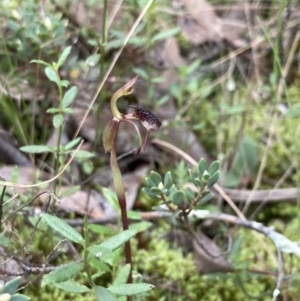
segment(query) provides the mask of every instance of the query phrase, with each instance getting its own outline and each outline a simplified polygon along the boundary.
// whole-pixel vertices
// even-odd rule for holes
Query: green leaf
[[[171,97],[168,95],[166,95],[160,98],[160,99],[155,102],[155,105],[157,108],[161,106],[166,103],[169,99]]]
[[[159,188],[153,187],[149,190],[151,190],[151,192],[157,195],[160,195],[161,194],[161,190]]]
[[[56,64],[57,68],[58,68],[63,65],[71,51],[72,47],[70,46],[66,48],[62,53],[59,58],[57,65]]]
[[[146,178],[145,180],[149,188],[156,187],[158,186],[153,182],[153,180],[151,178],[147,177]]]
[[[12,296],[10,300],[11,301],[25,301],[30,300],[30,297],[27,296],[22,294],[16,294]]]
[[[48,63],[42,60],[31,60],[30,63],[35,63],[44,65],[48,66],[52,68],[51,64]]]
[[[140,68],[133,68],[132,71],[140,77],[146,80],[149,78],[148,74],[144,69]]]
[[[47,111],[47,113],[51,114],[55,114],[59,112],[60,110],[57,108],[49,108]]]
[[[19,172],[19,168],[16,164],[13,168],[11,176],[11,181],[15,183],[17,183],[18,182],[20,173]]]
[[[206,183],[209,179],[211,176],[208,172],[209,171],[205,170],[202,177],[202,181]]]
[[[155,184],[157,186],[162,182],[162,178],[161,175],[156,172],[152,171],[151,170],[150,177],[151,179]]]
[[[20,150],[27,153],[39,153],[50,152],[54,152],[54,149],[52,147],[44,145],[30,145],[26,146],[20,147]]]
[[[195,182],[195,176],[192,170],[190,169],[188,169],[189,176],[191,181],[197,186]]]
[[[193,190],[191,188],[187,187],[185,188],[184,189],[185,193],[188,200],[189,201],[191,202],[192,201],[195,199],[195,194]]]
[[[288,117],[297,118],[300,116],[300,104],[297,104],[290,106],[287,112],[287,115]]]
[[[71,105],[75,99],[76,96],[78,92],[78,90],[77,86],[74,86],[70,88],[65,94],[62,101],[62,108],[64,109]]]
[[[258,147],[257,142],[250,137],[246,135],[240,142],[239,146],[232,164],[232,168],[229,172],[224,178],[224,182],[225,187],[233,187],[239,184],[240,180],[244,177],[248,177],[257,173],[257,167],[259,162],[258,159]]]
[[[140,213],[132,210],[128,210],[127,213],[127,217],[132,220],[141,220],[142,218]]]
[[[163,40],[176,35],[177,34],[181,31],[180,27],[176,27],[162,32],[160,32],[157,34],[153,36],[151,41],[154,42],[161,40]]]
[[[212,199],[214,195],[209,191],[204,191],[202,194],[202,196],[200,200],[199,199],[199,204],[203,205],[204,204],[211,200]]]
[[[130,273],[131,267],[131,265],[129,264],[127,264],[121,268],[115,279],[113,283],[113,285],[118,285],[127,283],[128,278]]]
[[[76,153],[76,158],[85,159],[90,158],[95,156],[94,154],[88,151],[82,150],[78,150]],[[75,151],[72,150],[70,153],[73,154]]]
[[[165,82],[166,79],[164,77],[160,76],[158,77],[152,78],[151,81],[153,83],[161,83]]]
[[[210,177],[207,183],[207,186],[210,187],[211,187],[216,184],[219,179],[220,173],[220,171],[218,171]]]
[[[145,187],[142,189],[150,198],[157,200],[161,199],[156,195],[158,194],[153,193],[149,188]]]
[[[53,119],[53,126],[56,128],[60,128],[62,126],[64,119],[63,115],[62,114],[58,114],[54,116]]]
[[[98,278],[105,274],[107,272],[101,271],[99,272],[98,272],[92,275],[92,279],[93,281]]]
[[[101,57],[100,54],[94,54],[90,56],[86,59],[85,63],[88,65],[92,67],[96,66],[99,62]]]
[[[164,179],[164,188],[169,189],[170,189],[173,184],[173,181],[172,176],[170,171],[169,171],[165,174]]]
[[[153,224],[151,222],[143,221],[141,222],[130,224],[129,229],[133,229],[137,231],[137,232],[141,232],[145,231],[150,228]]]
[[[215,161],[213,162],[212,162],[208,170],[208,172],[210,175],[214,175],[219,169],[220,165],[219,161]]]
[[[198,178],[195,178],[194,181],[195,186],[198,186],[196,187],[201,188],[203,186],[203,182]]]
[[[118,301],[118,299],[107,289],[103,287],[99,286],[94,286],[94,290],[96,295],[97,300],[100,301]]]
[[[200,65],[201,61],[198,59],[197,59],[188,66],[186,68],[186,75],[188,75],[192,73],[197,70],[197,69]]]
[[[108,249],[112,251],[118,248],[126,242],[137,234],[137,231],[135,230],[130,229],[128,230],[122,231],[122,232],[110,238],[99,245],[100,246]]]
[[[112,270],[109,265],[106,264],[102,262],[97,258],[94,257],[89,260],[89,263],[91,266],[92,267],[99,271],[99,273],[102,272],[103,274],[107,272],[109,272],[109,274]]]
[[[176,205],[179,206],[177,205],[181,205],[184,200],[185,196],[185,195],[183,191],[180,190],[176,192],[175,193],[172,198],[172,202]]]
[[[76,146],[82,139],[81,137],[77,137],[77,138],[67,143],[64,147],[65,150],[69,150]]]
[[[71,263],[64,265],[60,266],[48,274],[44,275],[42,282],[42,286],[49,284],[63,282],[71,279],[78,275],[81,270],[82,266],[82,263],[78,262],[71,262]]]
[[[85,241],[84,240],[80,233],[68,224],[62,220],[55,216],[53,216],[47,213],[43,213],[45,214],[42,214],[42,219],[54,230],[62,236],[73,242],[81,244]]]
[[[136,284],[128,284],[114,285],[108,288],[108,290],[118,295],[132,296],[137,294],[146,292],[154,288],[154,286],[150,284],[146,283],[138,283]]]
[[[207,170],[207,164],[205,160],[206,159],[201,158],[201,159],[198,164],[197,166],[200,179],[201,178],[202,178],[204,171]]]
[[[73,114],[74,112],[74,110],[70,108],[65,108],[63,109],[62,110],[63,114]]]
[[[11,295],[13,295],[16,291],[19,285],[21,278],[20,276],[19,276],[15,278],[6,283],[3,288],[1,293],[3,293],[1,294],[7,293]]]
[[[48,79],[51,81],[56,82],[54,83],[58,84],[60,80],[57,73],[55,73],[57,72],[53,69],[54,68],[49,66],[45,68],[45,73]]]
[[[116,211],[120,210],[119,209],[119,204],[118,199],[116,193],[111,189],[107,189],[109,188],[102,187],[102,192],[107,201],[111,204]]]
[[[71,83],[67,80],[60,80],[57,84],[60,86],[66,87],[66,89],[69,85]]]
[[[5,247],[7,247],[10,243],[10,239],[6,237],[4,233],[1,233],[0,236],[0,246]]]
[[[81,189],[80,185],[76,185],[78,186],[72,186],[64,190],[59,194],[59,198],[61,198],[69,196],[74,194],[80,190]]]
[[[92,232],[100,234],[113,235],[117,232],[116,231],[110,227],[101,225],[91,224],[89,225],[88,226],[89,230],[93,231]]]
[[[104,258],[112,257],[112,251],[107,248],[103,247],[100,245],[94,245],[88,248],[89,252],[100,260],[103,261],[103,257]]]
[[[75,293],[82,293],[89,292],[90,290],[89,288],[76,282],[72,280],[68,280],[68,281],[58,283],[54,283],[54,287],[55,286],[60,289],[68,292]]]

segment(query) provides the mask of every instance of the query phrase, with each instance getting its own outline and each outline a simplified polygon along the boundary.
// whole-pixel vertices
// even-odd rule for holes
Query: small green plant
[[[67,114],[71,114],[74,112],[70,107],[74,101],[76,96],[78,92],[78,88],[74,86],[70,88],[64,93],[63,88],[67,88],[70,84],[68,80],[63,80],[60,78],[59,71],[60,67],[64,64],[67,58],[71,51],[71,47],[67,47],[62,53],[59,58],[57,62],[50,64],[42,60],[33,60],[32,63],[36,63],[41,64],[46,66],[45,73],[48,79],[56,84],[58,89],[59,95],[58,107],[49,108],[47,111],[49,114],[53,114],[53,124],[54,128],[58,129],[57,147],[52,147],[45,145],[30,145],[21,147],[21,150],[28,153],[45,153],[43,152],[53,153],[55,156],[55,162],[54,169],[57,174],[58,171],[63,162],[63,157],[67,155],[72,153],[72,148],[73,148],[80,143],[81,138],[77,138],[71,141],[63,147],[61,144],[62,132],[63,128],[63,124]],[[93,154],[89,152],[80,150],[76,154],[77,157],[86,158],[93,156]],[[56,181],[54,189],[56,193],[57,191],[58,186]]]
[[[206,161],[202,158],[197,165],[195,170],[188,169],[189,179],[192,183],[192,187],[186,185],[178,176],[177,179],[178,184],[174,183],[171,172],[169,170],[163,177],[156,172],[152,171],[149,177],[146,178],[147,187],[143,188],[145,193],[152,198],[162,201],[166,208],[172,212],[178,214],[182,217],[187,217],[192,210],[203,209],[203,205],[212,199],[213,195],[209,190],[218,180],[220,175],[219,166],[219,161],[214,161],[208,168]],[[181,170],[180,175],[182,175],[184,171]]]
[[[219,168],[220,165],[218,161],[213,162],[208,168],[206,161],[202,158],[197,165],[195,170],[188,169],[189,178],[192,184],[193,185],[187,185],[187,181],[184,180],[185,169],[183,165],[179,164],[176,182],[175,184],[171,173],[169,170],[163,177],[159,174],[153,171],[151,172],[149,177],[146,178],[146,182],[148,186],[143,189],[146,194],[152,198],[162,202],[162,206],[157,206],[156,209],[166,211],[171,213],[173,217],[177,218],[184,228],[189,234],[205,252],[209,256],[210,252],[198,238],[191,221],[191,212],[200,219],[202,214],[206,214],[213,208],[207,208],[206,203],[212,199],[213,195],[209,190],[218,180],[220,175]]]
[[[90,227],[85,216],[84,231],[84,237],[75,229],[59,218],[44,212],[41,216],[42,220],[60,236],[70,241],[78,247],[83,249],[83,257],[79,260],[70,262],[56,268],[48,274],[43,277],[42,286],[51,284],[64,291],[78,294],[87,293],[95,293],[97,300],[116,301],[117,299],[115,295],[122,296],[130,296],[146,292],[154,287],[146,283],[127,284],[127,280],[131,270],[131,265],[126,265],[119,270],[112,285],[107,288],[96,285],[95,281],[104,274],[110,270],[108,265],[111,265],[115,258],[119,248],[131,238],[135,236],[138,231],[134,229],[130,229],[121,232],[98,245],[89,245],[89,233]],[[74,279],[84,272],[86,273],[88,286],[83,285]],[[93,273],[91,271],[93,267]]]

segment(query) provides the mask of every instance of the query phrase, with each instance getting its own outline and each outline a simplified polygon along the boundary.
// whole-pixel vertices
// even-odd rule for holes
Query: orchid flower
[[[111,109],[113,117],[107,125],[103,133],[103,143],[105,152],[110,152],[110,162],[114,184],[121,212],[121,218],[124,231],[128,229],[128,223],[125,192],[121,172],[117,163],[116,150],[116,141],[119,125],[122,122],[128,122],[132,124],[136,130],[139,138],[139,146],[137,152],[138,155],[142,149],[146,148],[150,132],[160,129],[161,123],[156,116],[149,111],[138,106],[131,105],[129,107],[134,109],[134,113],[126,114],[121,114],[117,107],[116,101],[122,96],[130,94],[133,90],[133,86],[137,79],[137,77],[135,77],[116,92],[114,94],[111,99]],[[131,120],[139,120],[146,129],[147,133],[143,144],[140,132],[136,124]],[[126,263],[131,264],[131,253],[130,244],[129,241],[125,243],[125,249]],[[130,274],[128,278],[128,283],[132,283],[132,275],[130,270]]]
[[[140,153],[141,149],[145,150],[148,142],[150,132],[158,130],[162,124],[156,116],[151,112],[139,106],[133,105],[127,106],[134,109],[134,113],[125,114],[121,114],[118,109],[116,103],[117,99],[124,95],[132,93],[133,89],[132,87],[136,81],[138,77],[135,77],[120,89],[114,94],[111,100],[111,110],[113,114],[113,119],[109,123],[105,129],[103,135],[103,141],[105,152],[111,151],[115,142],[120,122],[127,122],[131,123],[134,127],[138,135],[139,139],[139,146],[137,151],[137,155]],[[137,126],[130,120],[139,120],[144,127],[148,130],[143,144],[140,132]]]

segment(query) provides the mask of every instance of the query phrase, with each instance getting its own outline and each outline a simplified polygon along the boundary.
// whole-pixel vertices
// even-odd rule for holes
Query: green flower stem
[[[129,226],[127,215],[127,210],[125,193],[121,172],[118,165],[117,160],[115,142],[114,140],[114,144],[112,149],[110,153],[111,153],[110,161],[113,179],[114,185],[116,192],[121,212],[121,218],[122,222],[123,230],[127,230]],[[131,251],[130,243],[129,241],[125,243],[125,250],[126,264],[128,263],[132,268]],[[132,283],[132,270],[130,270],[130,273],[128,279],[128,283]]]

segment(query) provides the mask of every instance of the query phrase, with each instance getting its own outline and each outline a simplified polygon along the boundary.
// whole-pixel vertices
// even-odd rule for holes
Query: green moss
[[[249,273],[244,269],[237,273],[202,275],[197,271],[194,263],[192,254],[184,255],[181,248],[173,249],[167,241],[161,238],[160,231],[155,231],[151,234],[152,239],[148,244],[147,249],[137,250],[136,242],[133,246],[134,250],[134,266],[143,276],[147,282],[153,283],[156,287],[148,296],[141,298],[141,300],[170,300],[170,298],[175,301],[188,300],[188,298],[198,300],[216,300],[229,301],[248,300],[245,293],[256,296],[258,300],[269,300],[276,283],[274,280],[267,276],[263,275]],[[241,266],[247,260],[254,262],[256,259],[254,252],[246,250],[246,254],[241,253]]]

